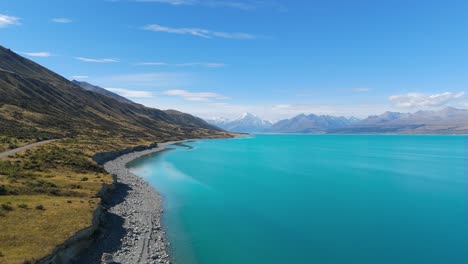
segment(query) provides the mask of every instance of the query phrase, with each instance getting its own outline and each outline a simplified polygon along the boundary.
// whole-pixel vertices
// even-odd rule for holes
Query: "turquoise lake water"
[[[355,264],[464,264],[468,263],[468,137],[457,136],[275,135],[256,135],[248,138],[209,140],[188,143],[193,149],[177,146],[172,150],[138,160],[131,164],[131,171],[146,179],[163,195],[165,203],[164,225],[168,233],[174,262],[178,264],[282,263]]]

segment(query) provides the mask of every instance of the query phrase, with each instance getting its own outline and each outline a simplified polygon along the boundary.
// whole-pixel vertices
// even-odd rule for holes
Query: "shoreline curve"
[[[158,191],[142,178],[130,172],[127,165],[131,162],[143,157],[166,150],[169,145],[194,141],[203,139],[186,139],[188,140],[173,141],[158,143],[156,147],[139,151],[134,151],[120,156],[103,164],[104,169],[114,177],[115,183],[115,190],[107,197],[103,201],[102,205],[107,211],[101,227],[91,246],[76,259],[73,263],[94,263],[98,260],[102,263],[159,263],[168,264],[172,262],[169,252],[169,245],[164,228],[161,223],[161,219],[163,212],[163,200]]]

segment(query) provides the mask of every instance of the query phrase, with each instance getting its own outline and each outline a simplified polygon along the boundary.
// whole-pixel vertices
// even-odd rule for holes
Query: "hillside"
[[[114,180],[92,159],[98,153],[150,145],[164,141],[192,138],[210,137],[231,137],[231,135],[194,116],[173,110],[164,111],[143,106],[112,94],[100,94],[105,92],[103,88],[89,91],[80,87],[57,74],[0,46],[0,153],[44,139],[53,138],[58,140],[12,154],[3,155],[0,159],[0,225],[3,229],[0,233],[0,263],[34,263],[48,255],[56,248],[79,231],[89,227],[92,223],[94,213],[102,207],[100,193],[104,184],[110,185]]]
[[[4,125],[0,126],[0,134],[8,136],[25,138],[64,137],[87,134],[99,134],[103,135],[152,138],[177,137],[181,138],[222,133],[219,129],[198,118],[173,111],[163,111],[147,107],[128,101],[119,100],[106,95],[86,90],[47,69],[0,46],[0,122]]]

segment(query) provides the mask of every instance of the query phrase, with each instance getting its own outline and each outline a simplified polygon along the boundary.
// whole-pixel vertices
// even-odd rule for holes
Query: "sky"
[[[388,111],[411,112],[419,110],[436,110],[446,106],[468,109],[468,1],[395,0],[389,1],[361,0],[172,0],[0,0],[0,44],[68,78],[93,83],[148,106],[163,109],[177,109],[205,118],[223,117],[234,118],[245,112],[250,112],[268,120],[274,121],[303,113],[311,113],[363,117]]]

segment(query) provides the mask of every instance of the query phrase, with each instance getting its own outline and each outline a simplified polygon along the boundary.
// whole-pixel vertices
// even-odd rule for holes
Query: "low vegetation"
[[[154,143],[154,140],[124,136],[104,137],[99,139],[83,136],[78,138],[60,140],[24,151],[0,160],[0,253],[0,263],[24,263],[28,261],[33,263],[51,253],[55,248],[77,232],[89,226],[92,221],[92,214],[100,202],[98,194],[104,184],[112,183],[112,177],[92,160],[92,156],[100,152],[114,151],[126,148]],[[158,141],[178,140],[178,137],[157,138]],[[196,135],[192,138],[207,136],[202,134]]]
[[[47,255],[56,247],[65,241],[72,235],[91,224],[92,214],[100,202],[98,194],[104,184],[110,184],[113,178],[91,159],[96,153],[113,151],[136,146],[172,140],[207,137],[225,137],[230,136],[198,118],[176,111],[163,111],[128,102],[122,102],[101,94],[86,91],[47,69],[7,49],[0,46],[0,102],[0,152],[47,139],[62,139],[57,141],[0,159],[0,263],[33,263]]]
[[[36,139],[30,138],[17,138],[8,136],[0,135],[0,152],[2,152],[8,150],[13,149],[32,143],[32,142],[36,141]]]
[[[135,145],[152,143],[142,140],[103,140],[99,141],[82,138],[77,138],[58,141],[28,150],[0,160],[0,253],[0,263],[33,263],[47,255],[55,248],[77,232],[89,226],[92,220],[92,214],[100,202],[98,194],[104,184],[111,184],[112,178],[90,158],[97,152],[113,150]]]

